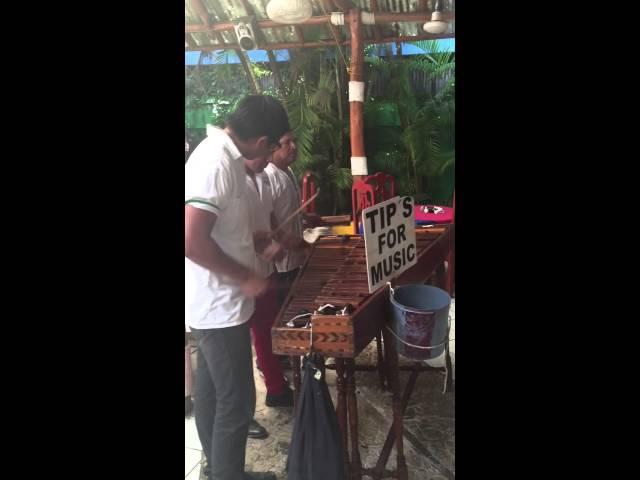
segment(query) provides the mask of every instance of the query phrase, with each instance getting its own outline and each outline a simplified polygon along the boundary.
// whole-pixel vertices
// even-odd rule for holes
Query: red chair
[[[362,210],[389,199],[395,197],[395,181],[393,176],[378,172],[354,183],[352,187],[352,205],[353,235],[359,234],[359,223]]]
[[[311,171],[307,171],[303,177],[302,188],[302,203],[304,204],[308,199],[312,198],[315,194],[317,189],[315,180]],[[311,203],[304,208],[303,212],[308,214],[315,213],[315,198]]]
[[[393,176],[385,174],[381,172],[377,172],[376,174],[365,177],[364,181],[374,186],[376,193],[377,202],[387,200],[395,196],[395,181]]]
[[[363,210],[376,204],[377,203],[374,187],[361,179],[353,184],[352,189],[352,199],[353,233],[356,236],[359,232],[360,216]]]

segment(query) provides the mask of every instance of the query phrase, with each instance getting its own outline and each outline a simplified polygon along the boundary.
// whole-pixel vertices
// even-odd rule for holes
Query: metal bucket
[[[391,311],[391,331],[396,340],[397,352],[407,358],[417,360],[424,360],[436,358],[444,352],[449,330],[448,316],[451,299],[447,292],[439,288],[427,285],[406,285],[392,289],[390,295]]]

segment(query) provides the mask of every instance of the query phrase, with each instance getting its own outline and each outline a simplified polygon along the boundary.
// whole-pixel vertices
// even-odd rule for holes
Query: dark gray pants
[[[247,323],[242,325],[226,328],[201,330],[191,329],[198,345],[197,367],[194,397],[195,417],[199,438],[211,470],[210,480],[244,480],[245,454],[249,424],[254,415],[256,396],[252,367],[251,339]]]

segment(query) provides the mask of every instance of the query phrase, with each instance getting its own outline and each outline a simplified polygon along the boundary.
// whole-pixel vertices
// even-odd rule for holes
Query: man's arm
[[[267,281],[225,254],[210,234],[217,219],[216,215],[209,211],[186,205],[185,210],[185,256],[195,263],[215,273],[225,275],[238,282],[244,294],[253,297],[260,295],[267,288]]]

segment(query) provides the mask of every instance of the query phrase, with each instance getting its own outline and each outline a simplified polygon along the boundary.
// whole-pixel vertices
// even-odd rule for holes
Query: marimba
[[[279,314],[272,330],[273,353],[299,356],[314,351],[327,357],[344,358],[355,358],[385,326],[389,293],[388,289],[383,288],[372,294],[368,293],[364,239],[360,236],[341,236],[337,237],[323,237],[315,244],[306,262],[301,269]],[[435,227],[416,229],[418,260],[416,265],[402,274],[397,280],[397,285],[425,282],[435,274],[444,286],[444,262],[454,243],[454,225],[444,225]],[[350,303],[354,309],[350,315],[338,316],[315,315],[311,317],[313,328],[293,328],[285,326],[287,322],[304,311],[310,312],[327,303],[342,306]]]
[[[364,238],[355,235],[323,237],[313,246],[311,252],[293,284],[272,328],[273,353],[291,356],[296,394],[300,387],[300,357],[313,351],[327,357],[335,357],[336,364],[338,400],[336,410],[342,433],[343,445],[348,454],[349,436],[351,441],[349,468],[352,478],[361,478],[363,474],[378,478],[392,476],[406,480],[407,473],[402,441],[402,414],[404,407],[401,403],[398,376],[398,358],[394,340],[386,330],[389,304],[389,288],[382,288],[371,294],[368,290]],[[375,468],[364,468],[359,460],[357,408],[354,373],[357,368],[353,359],[375,338],[378,342],[378,371],[382,385],[386,379],[393,393],[394,424]],[[417,263],[395,280],[396,285],[424,283],[435,276],[437,286],[447,289],[445,262],[454,248],[454,224],[415,229],[418,255]],[[338,306],[352,305],[352,311],[345,315],[309,315],[310,327],[304,328],[287,326],[288,321],[306,312],[311,313],[326,303]],[[397,473],[384,470],[394,440],[397,448]],[[380,340],[381,334],[384,338],[384,357]],[[410,386],[404,396],[411,395]]]

